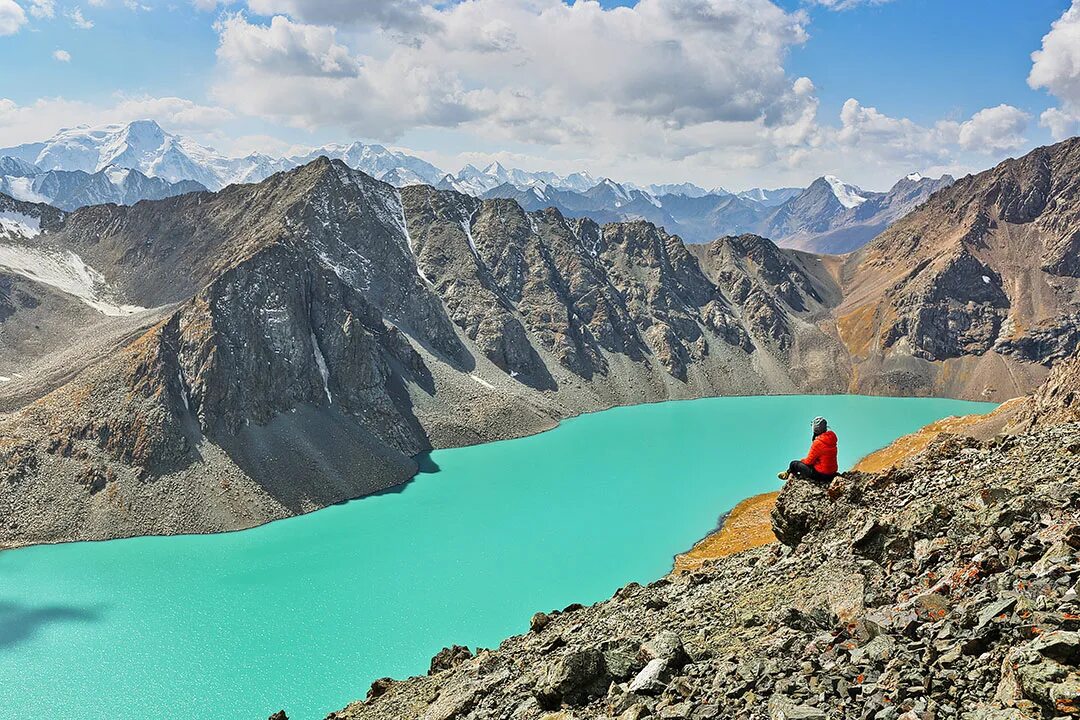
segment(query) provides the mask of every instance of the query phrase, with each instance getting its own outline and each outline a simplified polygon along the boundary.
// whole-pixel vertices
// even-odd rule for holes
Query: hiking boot
[[[781,480],[786,481],[790,478],[790,473],[786,471],[778,473],[778,478]]]

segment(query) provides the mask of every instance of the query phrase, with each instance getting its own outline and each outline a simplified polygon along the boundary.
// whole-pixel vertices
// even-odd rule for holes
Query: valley
[[[324,157],[258,182],[123,206],[100,204],[65,213],[43,205],[6,199],[6,253],[23,259],[5,266],[4,362],[0,367],[0,427],[5,545],[237,529],[305,512],[400,484],[414,474],[416,453],[532,434],[580,413],[621,405],[719,395],[844,392],[1000,401],[1026,393],[1045,379],[1050,364],[1073,353],[1079,338],[1077,281],[1067,264],[1080,143],[1072,139],[944,188],[869,245],[847,256],[823,256],[779,247],[764,238],[744,234],[694,246],[644,220],[601,224],[548,209],[529,212],[510,199],[482,199],[421,185],[399,189]],[[57,258],[69,258],[74,276],[43,272]]]

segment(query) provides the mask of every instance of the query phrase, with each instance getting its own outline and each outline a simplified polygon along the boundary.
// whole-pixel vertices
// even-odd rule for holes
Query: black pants
[[[788,472],[816,482],[829,482],[836,476],[831,474],[825,474],[820,472],[799,460],[793,460],[789,465]]]

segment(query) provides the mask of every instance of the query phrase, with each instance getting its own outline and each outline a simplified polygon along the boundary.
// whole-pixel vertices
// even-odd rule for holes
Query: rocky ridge
[[[826,488],[795,479],[786,483],[773,512],[773,530],[781,542],[709,562],[692,572],[665,577],[647,586],[630,584],[599,604],[534,615],[530,632],[474,654],[460,647],[437,655],[427,676],[374,682],[366,699],[328,716],[328,720],[490,718],[607,719],[809,718],[1015,720],[1080,714],[1080,602],[1078,595],[1080,532],[1080,424],[1047,422],[1033,431],[982,441],[943,434],[926,451],[889,472],[851,473]]]
[[[1077,141],[1070,141],[957,183],[974,194],[946,190],[865,249],[845,259],[785,249],[749,234],[693,246],[644,220],[605,224],[424,186],[399,189],[325,157],[256,183],[125,206],[90,206],[71,213],[1,198],[6,234],[0,241],[0,286],[7,289],[0,333],[14,340],[0,352],[0,503],[2,544],[234,529],[306,511],[399,484],[414,473],[417,452],[539,432],[574,414],[629,403],[728,394],[858,392],[1006,399],[1037,386],[1053,362],[1075,350],[1080,300],[1059,262],[1009,249],[1018,236],[1057,254],[1074,207]],[[1040,181],[1047,187],[1047,201],[1017,220],[1012,206]],[[982,213],[997,218],[977,243],[965,228]]]
[[[100,286],[139,312],[87,324],[98,341],[70,357],[66,373],[31,373],[0,385],[0,399],[15,411],[0,418],[4,544],[141,534],[232,529],[306,511],[403,482],[416,471],[412,456],[424,450],[516,436],[549,428],[561,417],[617,404],[718,394],[843,388],[840,378],[788,372],[816,354],[814,338],[795,351],[793,318],[821,311],[820,299],[835,293],[830,278],[803,269],[804,258],[788,258],[784,269],[798,281],[778,295],[766,286],[736,297],[713,283],[680,240],[645,222],[606,225],[567,219],[556,211],[527,213],[509,200],[485,200],[420,186],[399,191],[337,161],[320,160],[254,185],[235,185],[217,193],[192,193],[148,204],[91,206],[61,217],[54,229],[12,240],[11,246],[41,262],[61,256]],[[66,337],[63,312],[43,316],[24,307],[3,322],[11,336]],[[71,288],[62,281],[28,270],[22,278],[45,293]],[[727,268],[730,287],[762,284],[749,266]],[[760,239],[766,255],[783,253]],[[836,344],[816,330],[818,344]]]

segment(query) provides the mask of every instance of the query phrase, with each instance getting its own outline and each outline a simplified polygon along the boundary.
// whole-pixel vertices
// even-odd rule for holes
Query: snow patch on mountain
[[[0,230],[5,235],[17,235],[26,238],[36,237],[41,232],[41,225],[40,218],[34,217],[17,211],[9,210],[4,211],[0,211]]]
[[[831,188],[834,195],[842,206],[850,209],[859,206],[868,199],[861,194],[862,191],[856,186],[846,183],[835,176],[827,174],[824,178]]]
[[[46,203],[50,202],[50,198],[38,192],[34,188],[34,177],[1,176],[0,179],[0,191],[8,195],[17,200],[28,202],[41,203]]]
[[[144,311],[143,307],[115,302],[114,294],[107,285],[103,276],[73,252],[10,244],[0,244],[0,267],[35,281],[52,287],[79,300],[103,314],[109,316],[122,316]],[[0,222],[7,222],[6,218],[0,218]]]

